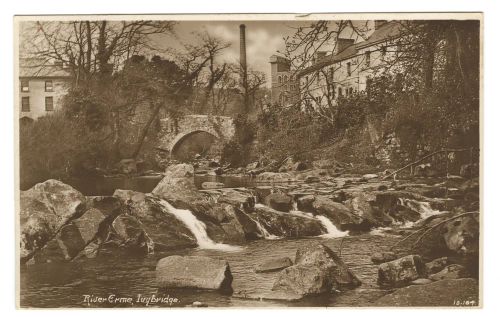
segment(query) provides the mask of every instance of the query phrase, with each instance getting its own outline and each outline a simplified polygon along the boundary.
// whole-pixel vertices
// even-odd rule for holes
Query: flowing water
[[[83,302],[85,295],[108,297],[111,293],[119,297],[127,297],[148,296],[177,297],[180,301],[176,306],[185,306],[197,301],[203,302],[210,307],[241,306],[346,306],[365,306],[388,292],[379,288],[376,283],[378,266],[372,263],[370,259],[372,253],[378,250],[385,250],[399,238],[394,236],[375,236],[368,234],[341,238],[330,238],[259,240],[243,245],[239,251],[227,252],[219,250],[191,249],[153,254],[147,257],[125,257],[115,254],[103,255],[94,259],[88,259],[77,262],[38,264],[22,268],[20,283],[22,305],[33,307],[104,307],[121,306],[107,303],[89,305]],[[359,288],[331,295],[311,298],[291,303],[278,301],[242,299],[243,296],[258,297],[270,290],[278,273],[254,273],[255,267],[265,260],[286,256],[294,259],[297,248],[320,242],[337,251],[342,244],[341,255],[344,261],[353,271],[363,283]],[[233,296],[226,295],[211,291],[178,290],[165,292],[157,290],[155,279],[155,266],[159,259],[173,254],[182,255],[200,255],[227,260],[230,266],[233,277]],[[169,307],[169,303],[155,306]],[[144,307],[144,304],[135,304],[135,307]],[[121,305],[127,308],[131,305]]]
[[[240,247],[228,245],[226,244],[216,243],[208,237],[206,230],[206,225],[195,217],[190,210],[180,209],[174,207],[169,203],[161,198],[159,201],[168,213],[169,213],[175,216],[179,220],[192,232],[195,237],[197,241],[198,247],[201,249],[211,249],[227,251],[236,251],[241,249]]]
[[[234,246],[212,242],[207,234],[205,224],[196,218],[189,210],[177,209],[165,201],[161,201],[164,209],[185,224],[197,240],[198,248],[157,253],[144,257],[119,254],[112,252],[93,259],[78,260],[74,262],[38,264],[21,267],[20,284],[20,298],[22,307],[113,307],[117,306],[130,307],[144,307],[147,303],[134,301],[140,296],[147,298],[151,296],[176,298],[180,301],[176,303],[156,303],[147,305],[165,307],[189,305],[197,300],[211,307],[254,306],[370,306],[376,299],[388,293],[376,284],[378,266],[371,262],[371,255],[378,251],[386,251],[401,237],[385,234],[384,228],[378,228],[367,234],[351,236],[341,231],[326,217],[307,213],[296,209],[291,212],[302,217],[314,218],[321,222],[327,233],[316,238],[284,239],[270,234],[260,223],[256,222],[263,239],[247,243],[241,246]],[[320,242],[339,252],[344,261],[362,282],[360,287],[338,293],[308,298],[295,302],[247,299],[257,298],[270,291],[279,272],[267,273],[255,273],[255,267],[267,260],[286,256],[294,260],[297,249]],[[232,285],[234,292],[232,296],[213,291],[183,290],[160,291],[156,286],[155,277],[156,262],[162,257],[174,255],[201,255],[228,261],[233,277]],[[115,298],[130,297],[134,299],[133,304],[90,303],[84,302],[85,296],[106,298],[112,294]],[[436,213],[428,204],[407,200],[400,202],[419,212],[423,218]],[[104,193],[85,193],[94,195]]]

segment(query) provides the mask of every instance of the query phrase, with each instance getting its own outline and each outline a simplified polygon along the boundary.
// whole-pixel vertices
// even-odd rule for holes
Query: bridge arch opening
[[[219,140],[214,134],[201,130],[196,130],[180,136],[173,142],[170,152],[172,158],[182,162],[188,162],[193,160],[198,153],[203,157],[214,157],[218,155],[217,151]]]

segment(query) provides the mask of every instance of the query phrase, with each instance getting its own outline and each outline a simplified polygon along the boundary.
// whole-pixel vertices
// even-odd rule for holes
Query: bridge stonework
[[[234,135],[235,129],[232,117],[222,116],[196,115],[186,115],[177,120],[177,124],[169,117],[161,119],[161,129],[159,133],[159,138],[160,142],[159,147],[171,153],[172,151],[178,143],[188,136],[198,132],[206,132],[216,137],[218,143],[224,143],[230,140]]]

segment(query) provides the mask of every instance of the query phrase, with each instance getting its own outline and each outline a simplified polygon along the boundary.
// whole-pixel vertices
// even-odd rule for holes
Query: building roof
[[[65,78],[71,77],[69,70],[65,68],[61,65],[54,64],[50,64],[46,63],[43,59],[31,58],[20,58],[19,65],[19,77],[41,77],[45,78],[50,77],[67,77]]]
[[[384,24],[374,31],[367,40],[351,45],[346,48],[342,51],[336,54],[329,55],[322,59],[317,63],[303,70],[298,73],[298,77],[300,77],[318,70],[329,65],[339,62],[343,60],[351,58],[357,55],[357,51],[362,48],[378,44],[378,43],[401,36],[402,30],[402,24],[398,21],[391,21]]]

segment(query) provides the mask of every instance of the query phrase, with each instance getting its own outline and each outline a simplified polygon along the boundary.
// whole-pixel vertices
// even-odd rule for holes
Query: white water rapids
[[[319,236],[325,238],[332,238],[345,237],[350,233],[347,231],[342,231],[337,228],[331,221],[331,220],[326,217],[322,215],[318,215],[314,216],[313,214],[300,211],[297,207],[297,203],[295,201],[293,204],[293,209],[289,212],[302,217],[315,219],[321,222],[322,226],[326,229],[327,233]]]
[[[192,233],[195,237],[197,241],[198,247],[201,249],[212,249],[226,251],[238,251],[242,249],[237,246],[228,245],[228,244],[217,243],[210,239],[206,231],[206,225],[195,217],[190,210],[182,209],[178,209],[174,207],[169,203],[161,198],[159,201],[166,211],[174,216],[184,224]]]

